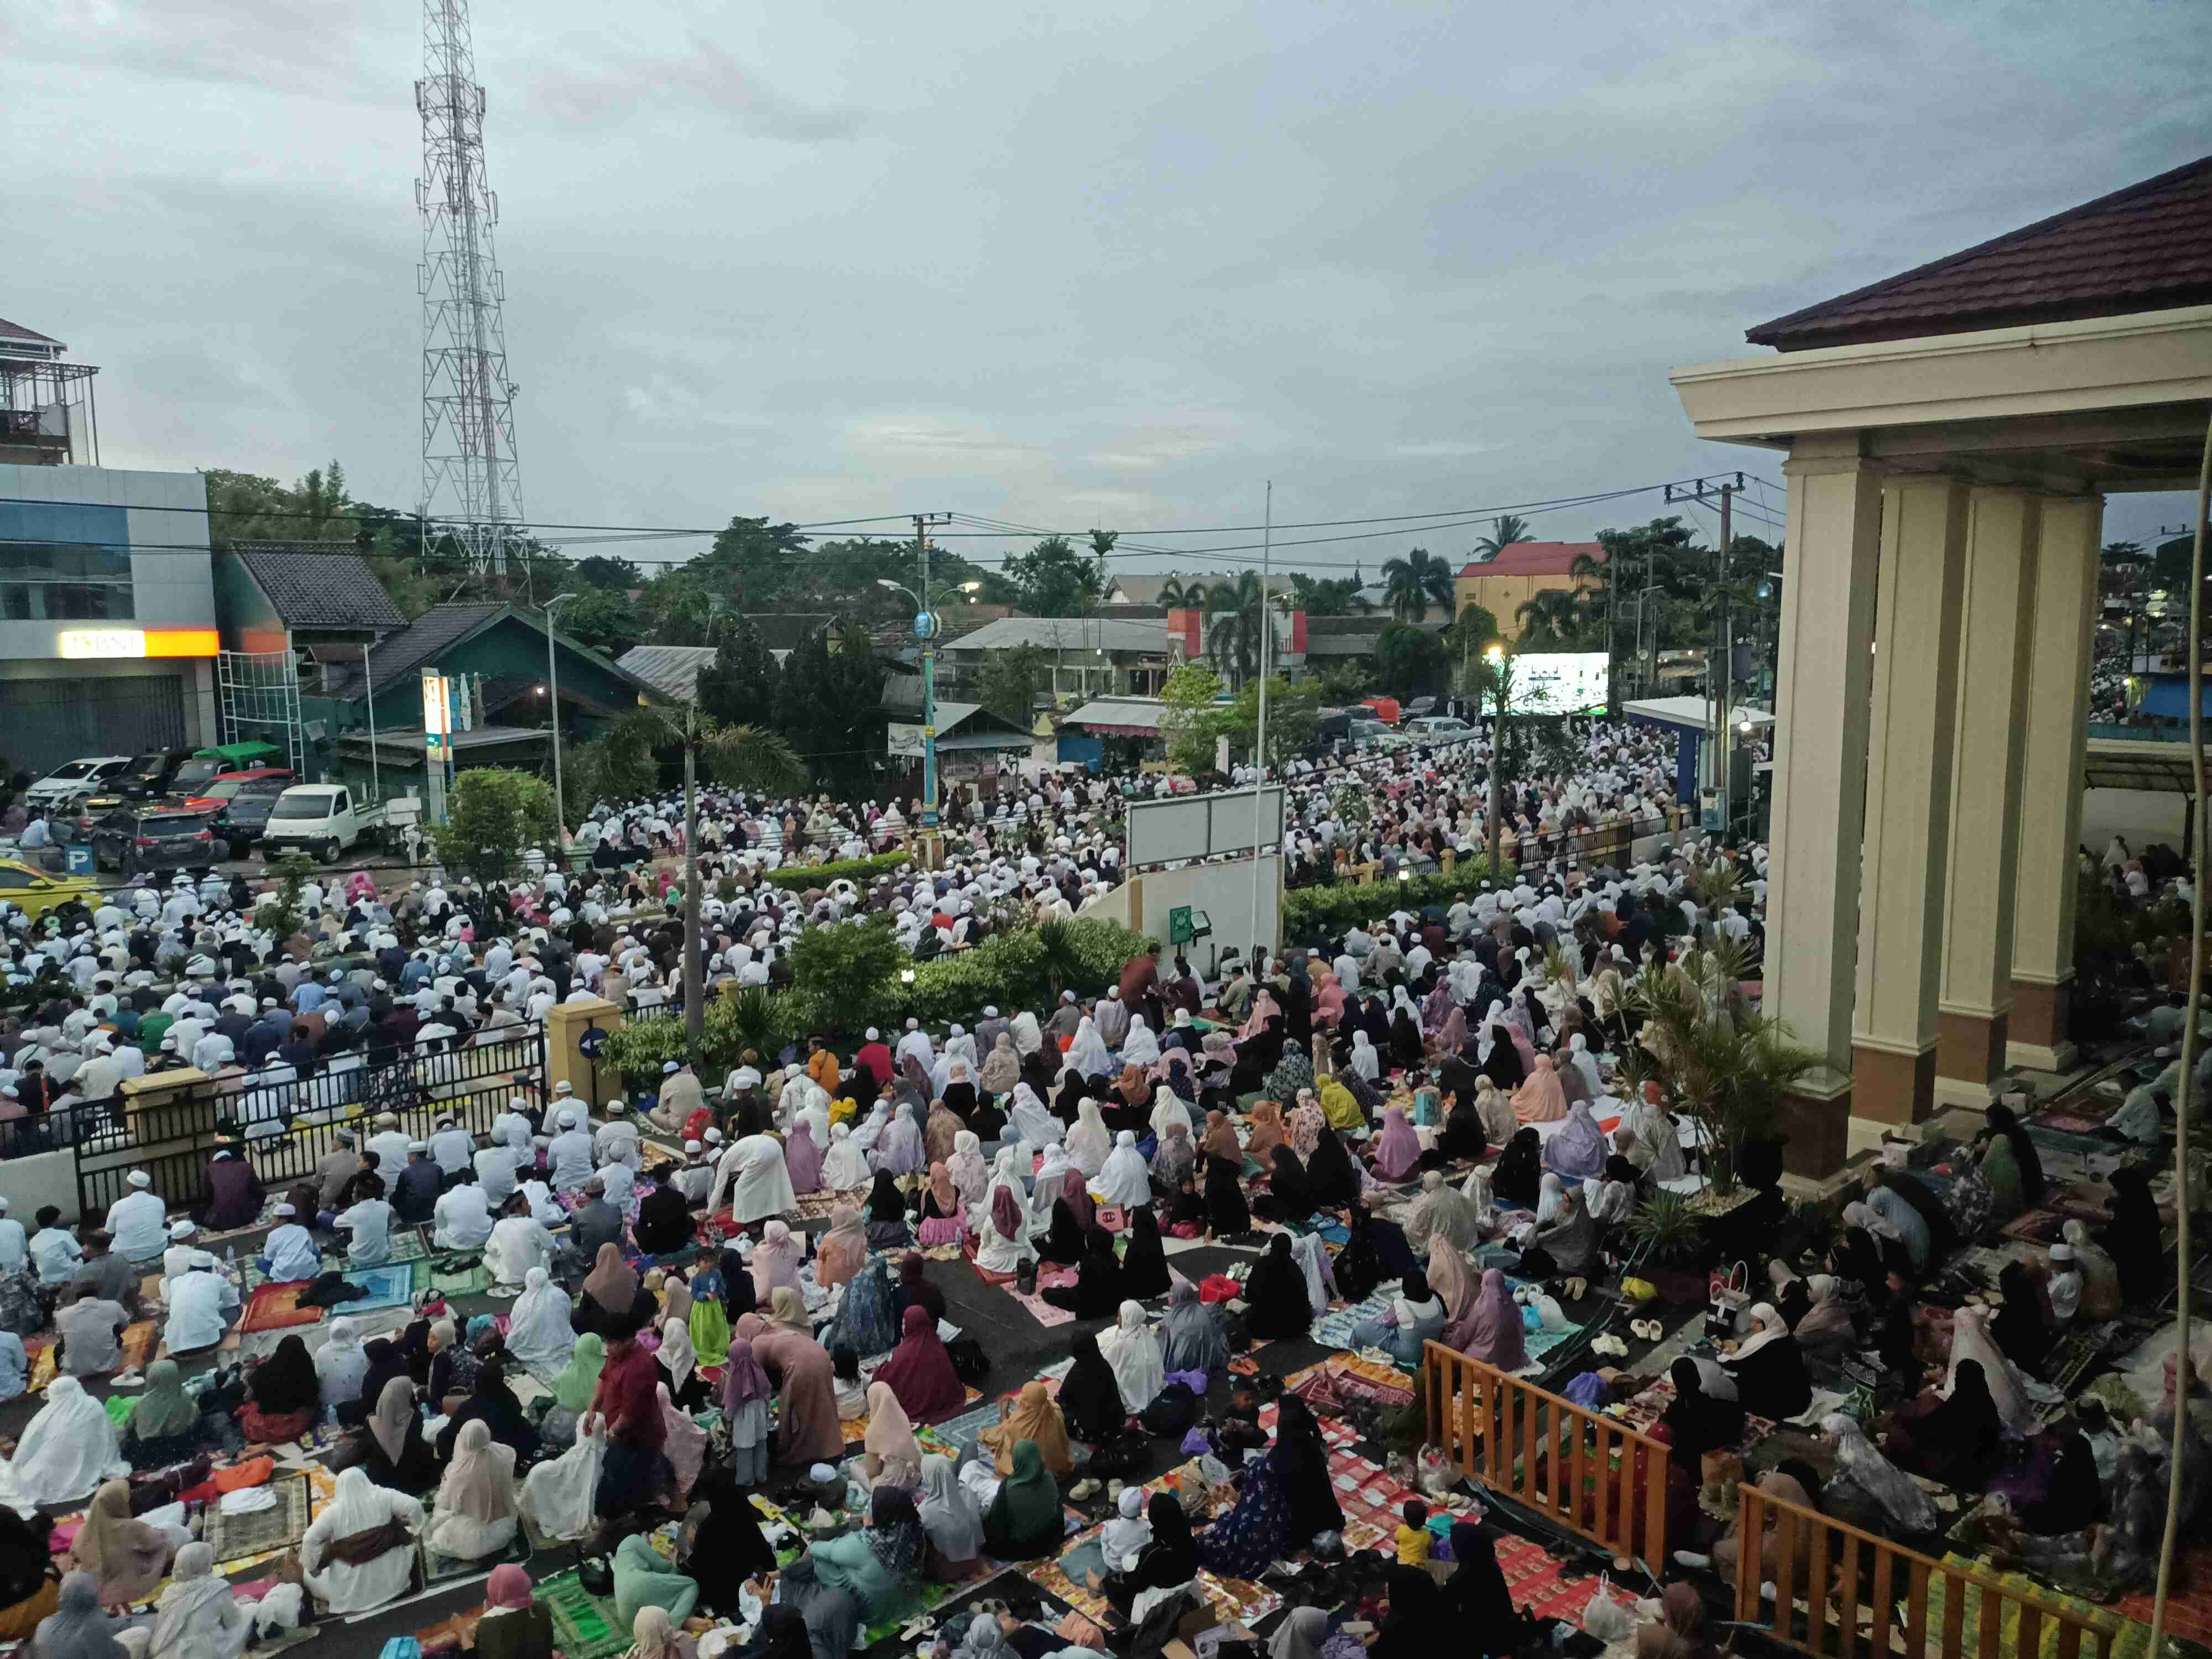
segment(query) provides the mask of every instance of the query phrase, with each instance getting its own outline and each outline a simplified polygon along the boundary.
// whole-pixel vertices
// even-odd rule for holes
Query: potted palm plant
[[[1674,1112],[1686,1115],[1700,1130],[1711,1195],[1699,1194],[1705,1209],[1727,1209],[1736,1200],[1741,1152],[1750,1143],[1772,1135],[1784,1094],[1819,1064],[1816,1055],[1791,1043],[1781,1022],[1752,1010],[1738,990],[1747,954],[1739,944],[1725,940],[1692,949],[1670,965],[1641,974],[1625,988],[1624,1006],[1641,1018],[1637,1086],[1649,1075],[1658,1078]]]

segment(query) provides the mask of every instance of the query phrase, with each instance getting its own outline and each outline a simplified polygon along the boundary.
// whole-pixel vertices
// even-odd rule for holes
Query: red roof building
[[[1470,562],[1459,574],[1462,579],[1508,576],[1568,576],[1577,556],[1586,556],[1601,563],[1607,556],[1601,543],[1518,542],[1507,545],[1490,559]]]

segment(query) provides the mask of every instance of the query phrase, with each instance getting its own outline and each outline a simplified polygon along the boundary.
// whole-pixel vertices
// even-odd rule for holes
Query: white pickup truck
[[[271,811],[259,845],[264,858],[274,859],[289,851],[305,851],[331,863],[365,837],[380,842],[388,830],[415,822],[420,804],[411,796],[386,803],[374,803],[351,787],[338,783],[295,786],[283,791]]]

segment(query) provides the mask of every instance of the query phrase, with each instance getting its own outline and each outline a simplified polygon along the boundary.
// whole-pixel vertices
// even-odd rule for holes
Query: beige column
[[[1784,469],[1789,483],[1778,655],[1764,1008],[1782,1021],[1793,1041],[1818,1053],[1825,1063],[1784,1102],[1787,1166],[1798,1174],[1820,1176],[1840,1167],[1847,1151],[1852,1083],[1851,1015],[1861,881],[1860,829],[1864,810],[1875,592],[1881,519],[1881,472],[1861,455],[1856,434],[1799,441]]]
[[[1971,493],[1957,658],[1957,700],[1934,1097],[1938,1104],[1985,1105],[2004,1072],[2011,993],[2017,826],[2021,801],[2040,501],[2033,492],[2014,488],[1975,488]]]
[[[1968,515],[1968,489],[1953,478],[1924,477],[1892,483],[1885,492],[1863,830],[1864,891],[1860,907],[1853,1045],[1853,1115],[1902,1124],[1924,1119],[1933,1109],[1939,973],[1945,899],[1955,729],[1956,657]]]
[[[2098,574],[2103,506],[2101,496],[2045,498],[2041,509],[2041,544],[2038,564],[2024,738],[2021,809],[2018,823],[2015,915],[2011,972],[2013,1003],[2007,1050],[2008,1063],[2043,1070],[2067,1070],[2075,1053],[2067,1036],[2068,1001],[2073,973],[2077,857],[2092,641],[2098,606]]]

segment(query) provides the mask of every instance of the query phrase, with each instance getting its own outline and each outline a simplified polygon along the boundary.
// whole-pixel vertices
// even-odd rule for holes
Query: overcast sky
[[[2194,0],[1893,5],[1243,3],[1040,7],[473,0],[526,510],[538,522],[709,526],[742,512],[807,522],[945,508],[1024,526],[1120,528],[1148,547],[1243,544],[1144,532],[1256,523],[1267,477],[1284,523],[1487,508],[1743,466],[1778,484],[1778,456],[1695,442],[1666,377],[1674,366],[1752,355],[1744,328],[2118,188],[2212,149],[2212,40]],[[419,0],[76,0],[0,8],[12,247],[0,311],[98,364],[105,459],[118,466],[232,468],[289,477],[337,455],[362,498],[412,507],[419,490]],[[1462,557],[1481,526],[1438,526],[1287,550],[1286,562],[1376,566],[1414,543]],[[1574,538],[1662,511],[1652,496],[1534,514],[1538,536]],[[2108,533],[2144,535],[2186,509],[2166,497],[2116,499]],[[697,542],[603,550],[667,558]]]

